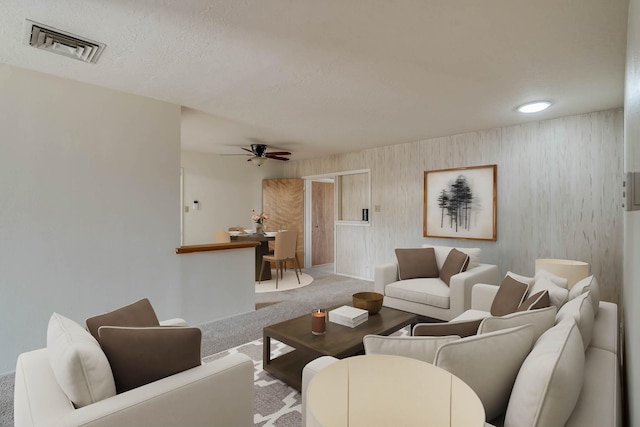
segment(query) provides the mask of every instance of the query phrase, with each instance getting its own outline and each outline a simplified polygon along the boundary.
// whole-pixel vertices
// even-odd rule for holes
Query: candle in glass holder
[[[321,310],[315,310],[312,314],[312,333],[315,335],[321,335],[325,334],[326,330],[326,313]]]

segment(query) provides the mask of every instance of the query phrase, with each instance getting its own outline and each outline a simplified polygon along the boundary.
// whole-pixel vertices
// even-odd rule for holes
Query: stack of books
[[[368,311],[350,306],[344,305],[333,310],[329,311],[329,321],[335,323],[353,328],[367,321],[368,319]]]

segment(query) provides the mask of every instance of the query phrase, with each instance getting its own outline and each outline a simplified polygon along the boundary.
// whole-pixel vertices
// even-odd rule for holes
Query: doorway
[[[330,265],[334,263],[334,240],[335,208],[334,179],[311,180],[311,267]]]

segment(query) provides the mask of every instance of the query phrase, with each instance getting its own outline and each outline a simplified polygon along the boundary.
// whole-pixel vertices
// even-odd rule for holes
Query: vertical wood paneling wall
[[[312,160],[291,161],[285,167],[285,177],[297,177],[370,168],[372,183],[372,206],[380,205],[380,213],[370,209],[371,227],[338,225],[336,239],[336,272],[373,280],[374,265],[395,261],[394,249],[398,247],[415,247],[427,242],[441,245],[482,248],[482,262],[497,264],[502,275],[510,270],[525,275],[533,275],[535,258],[563,258],[587,261],[599,281],[604,299],[617,302],[622,278],[622,240],[623,116],[621,108],[562,118],[378,148]],[[423,175],[425,170],[484,165],[498,164],[498,229],[496,242],[447,239],[422,238]]]
[[[264,179],[262,182],[262,211],[269,215],[269,220],[264,224],[269,231],[276,231],[281,229],[294,230],[298,231],[297,246],[296,253],[300,266],[304,268],[304,182],[300,179]]]

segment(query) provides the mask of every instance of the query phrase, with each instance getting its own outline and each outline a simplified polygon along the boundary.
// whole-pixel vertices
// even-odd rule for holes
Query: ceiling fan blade
[[[246,151],[252,154],[252,155],[255,154],[252,150],[242,147],[240,147],[241,149]]]
[[[253,156],[253,154],[250,154],[241,153],[237,154],[220,154],[220,156]]]
[[[267,153],[266,156],[267,158],[284,161],[288,161],[291,159],[287,158],[273,155],[271,153]]]
[[[268,155],[291,155],[291,152],[284,151],[280,151],[278,152],[271,152],[265,153]]]

